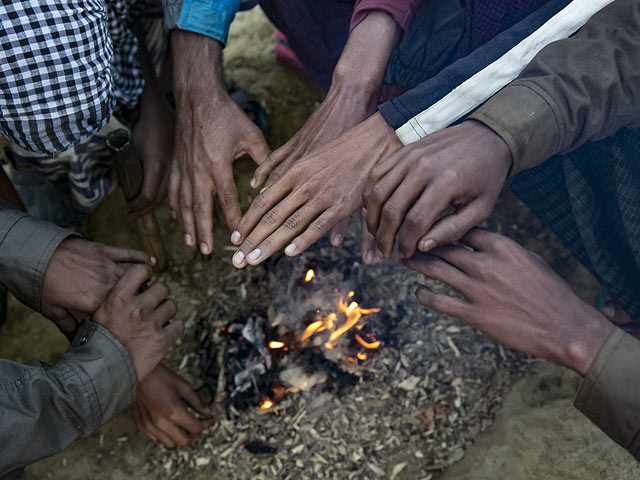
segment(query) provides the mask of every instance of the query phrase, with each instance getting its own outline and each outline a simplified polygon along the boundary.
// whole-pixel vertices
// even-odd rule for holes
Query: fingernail
[[[436,247],[437,243],[434,239],[428,239],[420,241],[419,246],[419,250],[423,252],[426,252]]]
[[[200,245],[200,249],[202,254],[204,255],[208,255],[210,252],[208,245],[206,243],[202,242]]]
[[[236,265],[240,266],[243,262],[245,257],[244,253],[240,251],[237,251],[234,255],[232,259],[232,262]]]
[[[333,246],[339,246],[343,239],[343,235],[339,234],[335,234],[337,235],[332,236],[331,242]]]
[[[152,257],[151,255],[150,260],[151,265],[155,265],[157,262],[156,258],[153,255]]]
[[[241,235],[240,232],[236,231],[234,231],[231,236],[231,241],[233,244],[237,244],[240,243],[241,239]]]
[[[373,251],[368,251],[365,256],[365,260],[367,264],[371,264],[374,262],[375,254]]]
[[[250,180],[250,185],[252,188],[256,188],[257,184],[257,181],[255,177]]]
[[[297,248],[295,244],[291,243],[293,244],[289,244],[285,249],[285,254],[290,255],[296,254],[295,253]]]
[[[176,219],[177,221],[178,217],[176,212],[172,210],[171,213],[172,216],[175,221]]]
[[[384,255],[381,250],[377,249],[376,250],[374,254],[374,262],[380,261],[383,257],[384,259]]]
[[[187,234],[184,235],[184,241],[186,245],[191,246],[194,244],[193,239],[191,235],[187,233]]]
[[[260,249],[255,249],[247,257],[249,261],[254,261],[258,259],[260,257],[261,253]]]
[[[265,187],[261,189],[260,192],[261,193],[262,193],[268,188],[266,187]]]

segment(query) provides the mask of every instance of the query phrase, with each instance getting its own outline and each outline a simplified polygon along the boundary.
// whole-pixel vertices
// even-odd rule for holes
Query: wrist
[[[599,312],[590,306],[574,323],[578,326],[575,330],[574,336],[568,339],[562,349],[561,358],[560,363],[578,373],[582,376],[585,376],[600,350],[614,329],[615,327]]]
[[[500,135],[499,135],[492,129],[484,123],[474,119],[470,119],[463,123],[469,123],[474,129],[478,129],[485,140],[483,143],[487,145],[492,155],[491,155],[497,163],[497,168],[505,171],[505,182],[510,177],[513,166],[513,156],[509,146]]]

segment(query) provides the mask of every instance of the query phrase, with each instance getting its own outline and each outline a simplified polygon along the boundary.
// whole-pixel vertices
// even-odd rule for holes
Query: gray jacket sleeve
[[[81,326],[69,349],[59,362],[51,366],[36,362],[22,364],[0,359],[0,453],[0,476],[10,471],[61,451],[77,438],[89,435],[114,415],[132,404],[136,395],[137,377],[128,353],[112,333],[101,325],[91,322],[84,322]]]
[[[183,4],[183,0],[162,0],[163,8],[164,22],[164,26],[166,30],[171,30],[177,28],[177,24]]]
[[[8,290],[24,303],[35,310],[40,312],[40,305],[42,286],[45,271],[51,256],[62,240],[75,234],[54,225],[31,218],[27,213],[16,210],[0,201],[0,283],[6,286]]]

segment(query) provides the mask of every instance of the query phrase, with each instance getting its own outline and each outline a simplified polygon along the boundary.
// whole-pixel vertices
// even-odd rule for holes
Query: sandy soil
[[[467,451],[464,458],[442,475],[441,479],[579,479],[583,480],[635,478],[640,474],[637,464],[578,413],[570,404],[579,378],[553,365],[536,361],[506,397],[493,425],[487,429]],[[257,97],[266,107],[273,125],[269,140],[272,146],[280,145],[294,133],[321,98],[321,92],[302,76],[279,65],[273,58],[272,29],[258,10],[241,15],[234,25],[226,60],[228,75]],[[90,479],[162,478],[162,472],[145,470],[145,458],[158,447],[138,435],[128,413],[124,411],[92,436],[75,443],[65,452],[27,468],[26,479]],[[511,195],[504,195],[492,220],[492,224],[541,254],[572,283],[585,299],[593,298],[595,282]],[[9,322],[0,331],[0,357],[24,361],[35,357],[52,363],[67,347],[66,340],[43,318],[27,310],[12,299],[10,303]],[[136,239],[126,218],[122,199],[114,196],[92,217],[92,229],[95,239],[110,244],[136,246]],[[175,264],[187,268],[194,262],[195,254],[182,246],[180,230],[172,227],[167,233],[166,239]],[[189,302],[188,290],[194,286],[189,283],[171,285],[174,297],[180,299],[181,317],[188,321],[199,306]],[[241,160],[236,168],[241,187],[246,184],[253,167],[250,161]],[[228,245],[226,229],[220,228],[216,235],[217,246]],[[170,225],[167,209],[159,212],[162,225]],[[249,191],[241,188],[241,198],[245,204],[249,201]],[[188,478],[213,478],[203,471]],[[193,279],[198,283],[202,272],[194,272]],[[220,248],[220,256],[229,257],[229,252]],[[203,279],[202,288],[208,287]]]

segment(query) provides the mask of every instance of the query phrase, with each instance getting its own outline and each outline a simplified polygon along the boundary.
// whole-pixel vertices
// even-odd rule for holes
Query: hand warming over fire
[[[397,234],[401,257],[408,258],[417,250],[427,251],[439,245],[445,245],[456,240],[488,217],[507,177],[511,162],[511,153],[505,142],[489,128],[476,121],[467,121],[458,126],[451,127],[423,138],[379,162],[371,171],[363,197],[367,227],[370,233],[375,236],[377,247],[384,257],[390,257]],[[456,210],[438,221],[442,213],[452,207]]]
[[[238,225],[237,230],[232,236],[232,242],[240,246],[233,258],[234,266],[241,268],[248,264],[257,265],[286,245],[285,252],[288,256],[298,255],[328,232],[333,226],[353,213],[360,204],[363,188],[370,170],[379,160],[393,153],[402,146],[395,133],[377,112],[363,123],[296,162],[282,177],[258,195]]]
[[[614,327],[603,315],[579,299],[565,282],[541,259],[505,237],[479,229],[474,229],[461,240],[474,251],[461,246],[436,247],[430,254],[417,253],[410,259],[402,261],[403,265],[449,285],[459,292],[464,298],[458,298],[435,292],[424,285],[419,286],[416,294],[419,301],[429,308],[461,319],[503,344],[541,358],[551,360],[584,375]]]
[[[158,365],[145,380],[138,385],[137,398],[131,409],[132,416],[137,427],[145,436],[154,441],[162,443],[166,447],[185,446],[197,437],[214,423],[213,419],[199,419],[189,411],[188,406],[205,416],[210,415],[210,409],[188,382],[181,377],[162,365]]]

